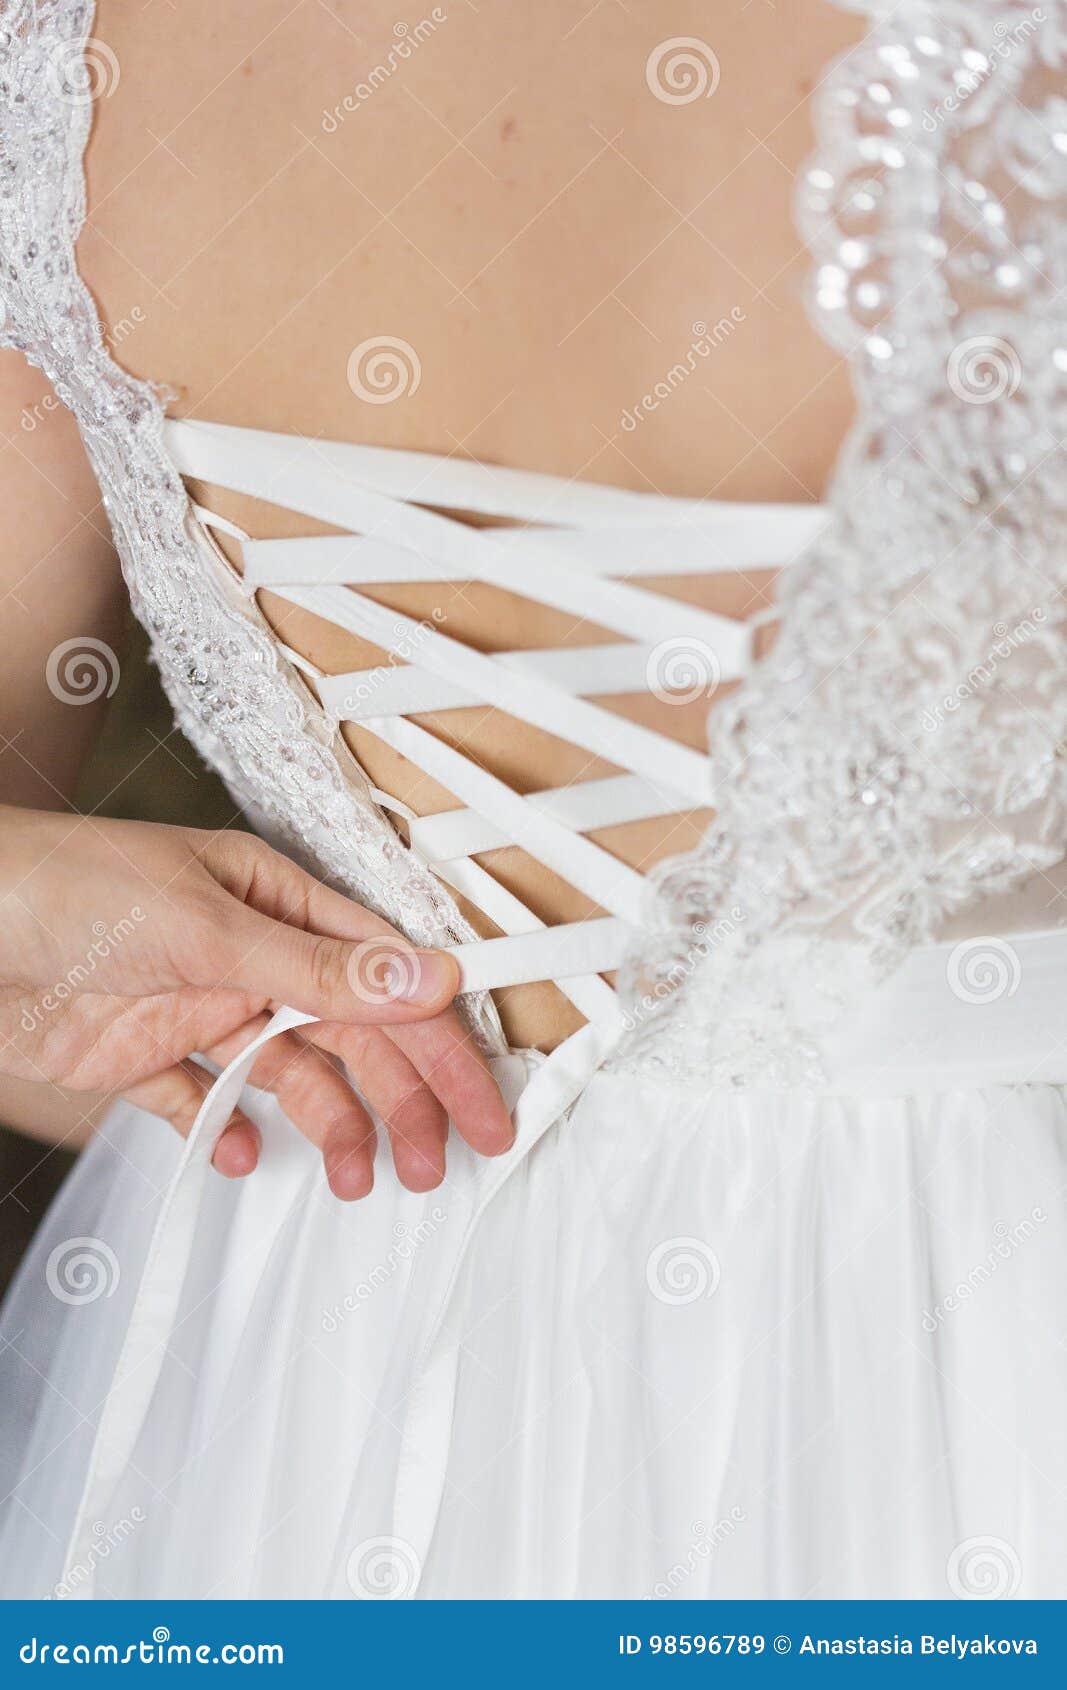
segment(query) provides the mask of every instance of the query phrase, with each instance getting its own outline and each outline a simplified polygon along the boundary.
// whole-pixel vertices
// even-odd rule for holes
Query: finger
[[[323,1153],[328,1180],[336,1195],[347,1201],[364,1196],[372,1189],[374,1151],[376,1139],[374,1123],[343,1073],[319,1050],[292,1031],[274,1036],[259,1050],[246,1082],[273,1094],[292,1123]],[[233,1061],[266,1026],[269,1018],[263,1014],[204,1053],[223,1067]]]
[[[253,865],[245,851],[224,862],[216,860],[220,850],[230,851],[233,835],[205,842],[204,860],[219,881],[254,908],[306,926],[313,924],[328,939],[356,939],[355,962],[351,956],[345,964],[346,976],[354,965],[360,994],[381,1000],[380,982],[394,980],[406,981],[421,974],[424,989],[431,971],[429,959],[435,958],[451,971],[455,969],[454,959],[446,954],[402,949],[395,955],[390,948],[401,943],[388,925],[358,904],[318,882],[284,858],[254,841],[259,855]],[[453,1012],[423,1019],[420,1026],[434,1029],[425,1039],[411,1038],[413,1015],[333,1015],[313,1008],[326,1019],[389,1026],[392,1040],[427,1080],[466,1141],[482,1154],[497,1155],[512,1145],[515,1131],[486,1060]],[[339,958],[320,952],[336,976]],[[294,991],[287,1000],[305,1008]],[[453,975],[447,994],[450,998],[458,981]]]
[[[410,1020],[444,1009],[459,987],[459,967],[448,953],[412,946],[388,923],[356,901],[324,885],[298,865],[249,834],[225,833],[205,838],[200,857],[215,879],[240,902],[242,918],[235,940],[243,950],[237,979],[256,978],[267,995],[324,1018],[364,1024]],[[280,984],[274,969],[286,970]],[[284,945],[277,928],[289,937]]]
[[[152,1076],[127,1089],[123,1094],[128,1101],[169,1122],[183,1139],[188,1137],[203,1103],[216,1078],[200,1064],[187,1059]],[[241,1178],[254,1171],[258,1161],[261,1142],[259,1132],[254,1123],[240,1110],[235,1110],[217,1142],[212,1157],[212,1165],[227,1178]]]
[[[487,1060],[455,1012],[447,1012],[418,1026],[391,1026],[386,1037],[400,1049],[438,1097],[457,1132],[477,1153],[491,1157],[508,1151],[514,1143],[515,1133],[511,1118]]]
[[[271,918],[310,931],[352,941],[398,937],[395,927],[355,900],[323,884],[311,874],[255,836],[235,831],[204,835],[200,858],[218,883],[248,907]]]
[[[336,1118],[331,1124],[323,1148],[323,1161],[328,1183],[333,1194],[343,1201],[355,1201],[367,1196],[373,1187],[376,1134],[373,1122],[363,1109],[357,1107],[346,1116]]]
[[[475,1151],[492,1157],[512,1147],[515,1135],[511,1117],[486,1058],[454,1011],[448,1011],[431,1020],[404,1028],[394,1026],[381,1030],[381,1036],[398,1049],[435,1095],[458,1132]],[[311,1032],[317,1042],[326,1042],[336,1030],[339,1040],[338,1051],[355,1072],[355,1063],[346,1042],[353,1029],[333,1029],[325,1023]],[[376,1097],[373,1104],[384,1117],[386,1111]],[[361,1072],[359,1086],[366,1092],[368,1082]],[[366,1066],[377,1068],[378,1058]]]
[[[459,985],[459,967],[448,953],[414,947],[395,934],[355,941],[308,932],[235,904],[235,913],[217,939],[217,948],[227,984],[235,984],[324,1019],[353,1025],[402,1024],[437,1014],[451,1002]]]
[[[388,1128],[396,1173],[401,1183],[413,1192],[426,1192],[438,1186],[444,1177],[448,1118],[444,1108],[410,1062],[385,1034],[376,1029],[345,1029],[323,1025],[310,1035],[340,1056],[364,1096]]]
[[[242,1114],[232,1118],[219,1137],[212,1155],[212,1166],[225,1177],[233,1179],[242,1178],[255,1171],[258,1164],[261,1147],[261,1136],[255,1124]]]

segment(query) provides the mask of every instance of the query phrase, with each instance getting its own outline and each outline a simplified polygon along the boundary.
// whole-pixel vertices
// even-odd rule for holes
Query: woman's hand
[[[511,1120],[485,1060],[450,1007],[459,973],[448,953],[413,948],[384,921],[337,893],[249,834],[202,831],[5,808],[0,811],[0,1073],[90,1092],[116,1092],[188,1133],[214,1076],[191,1053],[224,1066],[246,1047],[281,1002],[322,1018],[320,1024],[272,1038],[253,1066],[250,1083],[273,1092],[292,1121],[322,1153],[331,1190],[342,1199],[366,1196],[373,1183],[374,1127],[363,1097],[387,1124],[398,1177],[411,1191],[426,1191],[443,1179],[448,1119],[473,1149],[490,1156],[511,1147]],[[214,1165],[231,1178],[253,1171],[260,1137],[250,1119],[235,1111],[215,1150]],[[343,1062],[361,1093],[355,1095],[336,1059]]]

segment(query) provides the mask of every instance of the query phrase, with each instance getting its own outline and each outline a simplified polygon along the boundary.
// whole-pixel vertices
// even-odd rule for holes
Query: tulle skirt
[[[1063,1597],[1067,1592],[1066,1084],[1018,1067],[1036,1021],[1013,993],[989,1022],[941,1003],[936,1039],[918,975],[866,1009],[847,1084],[796,1093],[710,1088],[695,1077],[601,1071],[535,1141],[490,1164],[453,1143],[445,1185],[421,1197],[400,1190],[383,1153],[372,1198],[346,1207],[328,1194],[317,1157],[267,1097],[251,1104],[265,1138],[261,1170],[238,1185],[206,1172],[175,1197],[180,1146],[164,1125],[125,1106],[114,1111],[56,1202],[9,1298],[0,1332],[3,1460],[0,1595],[127,1597]],[[1054,1006],[1054,977],[1029,966],[1041,1005]],[[1060,940],[1045,961],[1067,982]],[[913,1063],[884,1061],[893,1040]]]

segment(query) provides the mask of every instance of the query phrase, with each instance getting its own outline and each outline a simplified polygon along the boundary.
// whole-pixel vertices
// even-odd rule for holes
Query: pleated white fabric
[[[1061,1432],[1067,1368],[1062,1288],[1067,1270],[1067,1054],[1056,1049],[1057,1005],[1067,1002],[1067,935],[1012,940],[1021,974],[987,1002],[952,991],[952,947],[921,952],[836,1035],[838,1076],[823,1092],[708,1089],[697,1079],[599,1069],[569,1109],[567,1072],[513,1058],[504,1083],[525,1084],[516,1151],[489,1164],[452,1145],[446,1185],[423,1197],[399,1189],[384,1156],[372,1198],[346,1207],[329,1196],[316,1155],[268,1098],[253,1104],[265,1138],[261,1171],[236,1187],[206,1172],[192,1196],[189,1234],[158,1225],[183,1149],[161,1124],[126,1107],[116,1111],[68,1184],[25,1265],[2,1320],[6,1474],[0,1594],[117,1597],[1060,1596],[1067,1585],[1067,1454]],[[119,1360],[133,1328],[153,1384],[140,1405]],[[968,1048],[975,1081],[960,1083]]]

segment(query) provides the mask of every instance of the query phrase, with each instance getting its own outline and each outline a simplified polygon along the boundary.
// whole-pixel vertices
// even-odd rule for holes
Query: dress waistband
[[[1033,1082],[1067,1084],[1067,927],[1028,934],[976,936],[916,949],[890,978],[862,995],[854,1008],[832,1028],[822,1044],[828,1090],[888,1095]]]

